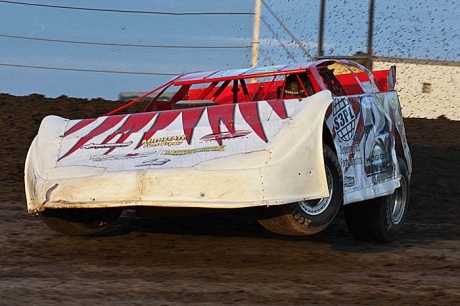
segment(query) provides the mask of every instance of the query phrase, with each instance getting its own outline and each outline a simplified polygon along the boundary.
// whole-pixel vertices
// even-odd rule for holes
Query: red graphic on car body
[[[269,142],[263,128],[257,102],[249,103],[223,105],[217,108],[211,107],[207,107],[191,109],[141,113],[125,115],[119,115],[102,118],[102,122],[86,135],[82,137],[65,153],[58,160],[58,161],[70,155],[88,143],[94,138],[109,131],[108,130],[121,123],[121,125],[116,131],[105,138],[102,144],[113,143],[124,143],[134,133],[141,131],[153,120],[155,121],[150,128],[145,131],[135,148],[136,149],[142,146],[143,141],[147,140],[153,137],[157,131],[165,129],[167,127],[182,114],[182,119],[183,131],[186,136],[187,143],[190,144],[192,139],[193,131],[205,111],[207,112],[209,124],[213,133],[210,135],[217,135],[213,138],[220,146],[222,140],[229,137],[223,137],[223,133],[230,133],[234,137],[238,137],[234,125],[236,111],[238,110],[243,119],[264,142]],[[63,136],[65,138],[94,123],[98,119],[83,119],[66,131]],[[283,101],[267,102],[279,118],[284,119],[288,117],[286,109]],[[104,154],[108,154],[118,147],[112,145]],[[221,131],[221,121],[225,126],[228,131]]]

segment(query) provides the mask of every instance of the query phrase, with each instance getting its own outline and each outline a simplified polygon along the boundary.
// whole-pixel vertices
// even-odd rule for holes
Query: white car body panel
[[[328,196],[322,149],[322,131],[326,110],[332,104],[331,92],[322,91],[308,98],[277,101],[284,104],[275,106],[266,101],[252,102],[226,106],[231,113],[220,113],[217,119],[210,119],[221,106],[163,112],[159,120],[160,112],[135,114],[142,117],[143,124],[129,125],[132,114],[81,120],[70,120],[54,116],[45,117],[29,150],[25,166],[25,180],[28,212],[35,213],[47,208],[99,208],[106,207],[149,206],[227,208],[276,205]],[[258,117],[246,110],[256,106]],[[226,133],[232,134],[233,138],[226,139]],[[283,108],[286,114],[280,117],[280,112]],[[107,129],[103,125],[112,119]],[[194,126],[186,125],[193,120]]]

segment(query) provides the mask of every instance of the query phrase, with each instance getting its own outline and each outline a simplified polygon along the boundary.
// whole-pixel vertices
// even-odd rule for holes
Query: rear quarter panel
[[[326,115],[326,123],[332,135],[343,174],[344,186],[344,203],[346,204],[380,196],[391,194],[399,185],[399,179],[400,175],[395,148],[396,132],[403,143],[405,157],[410,173],[412,168],[410,153],[408,148],[398,95],[395,91],[379,93],[339,97],[335,97],[333,104]]]

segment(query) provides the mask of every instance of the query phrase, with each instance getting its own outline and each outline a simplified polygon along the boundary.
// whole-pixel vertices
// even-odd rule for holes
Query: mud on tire
[[[336,155],[327,145],[323,145],[323,151],[326,175],[327,179],[330,197],[317,200],[313,200],[297,202],[285,205],[271,207],[264,211],[264,217],[258,220],[263,227],[270,231],[278,234],[295,236],[310,235],[317,233],[325,229],[332,221],[340,208],[343,198],[343,182],[341,169]]]

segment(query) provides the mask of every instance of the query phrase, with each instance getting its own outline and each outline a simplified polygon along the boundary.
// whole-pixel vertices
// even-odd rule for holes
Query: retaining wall
[[[373,70],[386,69],[392,65],[396,65],[396,77],[397,81],[396,86],[402,106],[404,117],[430,118],[429,119],[444,116],[452,120],[460,120],[460,62],[429,60],[390,58],[381,57],[374,59]]]

